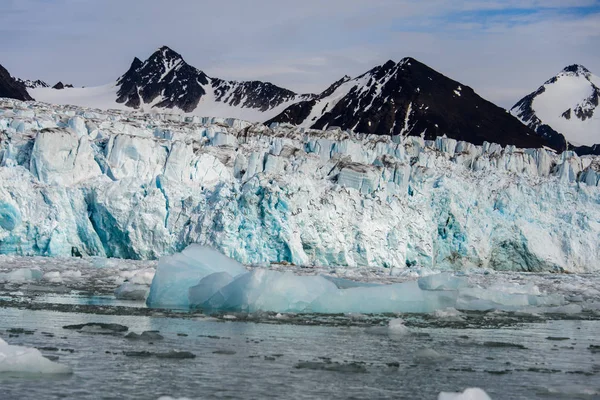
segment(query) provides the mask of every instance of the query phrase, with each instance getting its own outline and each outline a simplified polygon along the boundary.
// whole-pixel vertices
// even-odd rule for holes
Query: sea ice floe
[[[70,367],[51,361],[43,356],[38,349],[21,346],[16,346],[10,345],[0,338],[0,373],[40,374],[69,374],[73,372]]]

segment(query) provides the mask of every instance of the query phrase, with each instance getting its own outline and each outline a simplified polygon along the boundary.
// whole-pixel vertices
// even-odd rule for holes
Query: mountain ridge
[[[34,99],[48,103],[77,105],[102,109],[116,108],[126,110],[180,112],[204,117],[233,118],[266,123],[289,123],[307,128],[325,129],[337,126],[345,130],[381,135],[423,136],[426,140],[444,136],[477,144],[491,142],[525,148],[548,146],[560,151],[565,147],[562,143],[537,134],[503,109],[480,97],[469,86],[451,79],[409,56],[397,62],[390,60],[354,78],[345,76],[319,94],[299,94],[268,82],[256,81],[232,81],[209,76],[201,70],[188,64],[181,55],[167,46],[161,46],[144,61],[135,57],[126,72],[111,84],[88,88],[71,88],[67,85],[56,85],[60,90],[39,86],[28,90]]]
[[[519,100],[510,110],[513,115],[540,135],[556,145],[561,144],[576,151],[580,154],[600,154],[600,114],[596,112],[600,101],[600,78],[591,73],[587,68],[580,64],[573,64],[564,68],[557,74],[548,80],[536,90]]]

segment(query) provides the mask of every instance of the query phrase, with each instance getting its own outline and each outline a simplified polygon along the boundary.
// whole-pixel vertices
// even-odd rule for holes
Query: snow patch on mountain
[[[569,143],[574,146],[591,146],[600,143],[600,113],[596,111],[598,107],[600,95],[600,78],[594,75],[582,65],[573,65],[566,68],[548,81],[536,91],[522,99],[511,109],[511,113],[519,118],[524,123],[534,129],[539,129],[542,125],[546,125],[564,136]]]

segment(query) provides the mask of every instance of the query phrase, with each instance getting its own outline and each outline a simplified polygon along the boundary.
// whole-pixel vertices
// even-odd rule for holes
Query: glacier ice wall
[[[583,272],[596,270],[600,252],[600,158],[566,152],[560,155],[544,149],[520,149],[488,143],[478,146],[445,138],[427,142],[418,137],[367,136],[338,130],[321,131],[300,129],[285,125],[270,127],[237,120],[98,110],[0,100],[0,253],[27,255],[70,255],[74,246],[83,254],[136,259],[151,259],[183,250],[190,243],[206,244],[245,264],[293,263],[298,265],[411,267],[420,266],[444,270],[474,267],[526,271],[563,270]]]

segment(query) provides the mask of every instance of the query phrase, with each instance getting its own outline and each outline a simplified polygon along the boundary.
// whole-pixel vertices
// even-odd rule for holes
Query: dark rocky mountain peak
[[[295,99],[298,95],[292,91],[279,87],[268,82],[255,81],[241,82],[208,77],[204,72],[189,65],[180,54],[165,45],[153,53],[146,61],[142,62],[138,58],[134,59],[128,71],[118,79],[117,84],[119,86],[117,102],[122,103],[129,107],[139,108],[146,104],[150,104],[156,108],[178,108],[186,112],[194,111],[198,105],[202,97],[210,93],[213,101],[225,103],[233,107],[239,107],[256,109],[263,112]],[[306,99],[308,95],[298,99]]]
[[[14,78],[17,82],[22,83],[27,89],[46,88],[50,86],[45,82],[41,80],[25,80],[18,78]]]
[[[60,81],[51,88],[55,89],[60,90],[67,88],[73,88],[73,85],[71,84],[64,84]]]
[[[151,104],[157,108],[172,108],[177,107],[186,112],[191,112],[196,108],[201,97],[206,93],[202,85],[208,84],[208,78],[205,73],[187,64],[181,55],[168,47],[164,46],[158,49],[143,63],[136,57],[133,61],[128,71],[118,79],[117,83],[120,87],[117,93],[117,101],[133,108],[138,108],[143,104]]]
[[[443,75],[415,59],[408,57],[397,63],[390,60],[353,79],[329,88],[315,99],[311,99],[292,105],[268,122],[283,122],[316,129],[324,129],[334,126],[363,133],[383,135],[415,135],[430,139],[445,135],[452,138],[478,144],[488,141],[506,145],[510,144],[522,147],[538,147],[548,144],[503,109],[480,97],[469,87]]]
[[[23,101],[34,100],[28,93],[24,84],[20,82],[13,78],[9,72],[0,64],[0,97],[12,98]]]

